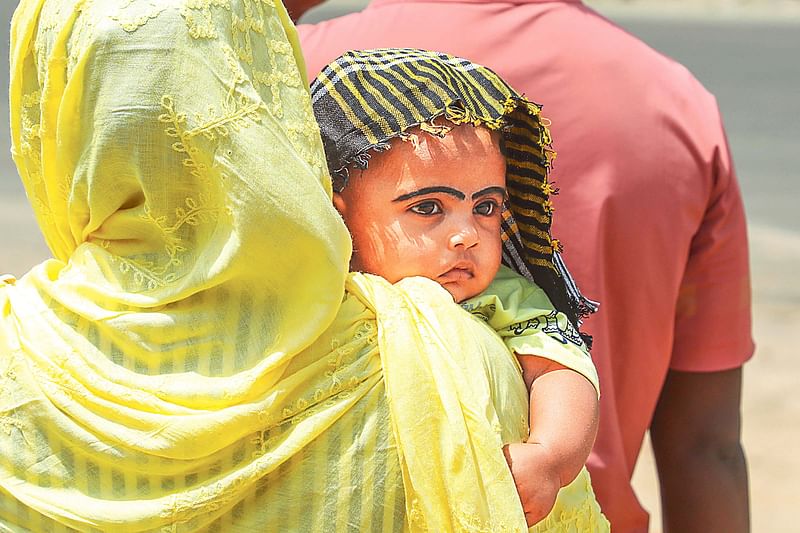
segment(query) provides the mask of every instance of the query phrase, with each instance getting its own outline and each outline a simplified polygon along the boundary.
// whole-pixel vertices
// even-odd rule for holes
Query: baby
[[[350,230],[353,241],[352,270],[378,275],[393,283],[407,277],[422,276],[436,281],[468,310],[482,317],[500,334],[517,357],[530,395],[530,433],[526,443],[510,444],[504,449],[530,527],[550,514],[561,488],[571,484],[579,474],[589,479],[583,466],[594,442],[597,424],[597,376],[582,339],[565,314],[557,312],[542,289],[507,267],[500,267],[504,254],[520,256],[520,251],[503,243],[520,237],[512,232],[519,226],[503,212],[509,198],[506,177],[512,175],[510,150],[538,150],[543,157],[542,137],[525,139],[524,127],[514,130],[507,99],[496,105],[497,117],[479,118],[466,103],[470,95],[490,92],[473,77],[479,72],[499,87],[502,81],[487,69],[448,55],[410,50],[350,52],[326,68],[312,86],[312,96],[334,179],[334,203]],[[369,76],[381,74],[375,85],[385,88],[394,82],[392,64],[401,66],[405,81],[424,74],[423,91],[441,85],[428,95],[399,90],[397,112],[413,114],[414,99],[445,100],[452,89],[461,105],[422,113],[406,127],[390,125],[394,112],[388,113],[394,92],[369,87]],[[363,135],[368,148],[351,157],[339,157],[358,134]],[[349,120],[330,119],[331,105]],[[331,102],[336,83],[346,87]],[[500,99],[482,101],[484,111]],[[369,113],[375,114],[375,128],[370,127]],[[586,498],[594,498],[587,480]],[[347,83],[347,70],[357,82]],[[457,61],[462,67],[448,72]],[[401,93],[411,96],[402,103]]]

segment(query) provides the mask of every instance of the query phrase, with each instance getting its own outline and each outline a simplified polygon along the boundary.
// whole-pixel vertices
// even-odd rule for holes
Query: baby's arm
[[[499,334],[519,362],[530,397],[530,434],[526,443],[510,444],[504,448],[529,524],[537,523],[548,514],[561,487],[567,485],[578,475],[590,452],[596,432],[599,388],[597,373],[584,341],[565,315],[557,312],[543,290],[508,268],[502,266],[490,287],[480,295],[462,303],[462,307],[480,317]]]
[[[597,430],[598,414],[598,403],[597,392],[593,384],[581,374],[549,359],[530,355],[519,355],[518,359],[523,371],[523,377],[530,394],[530,434],[526,443],[508,445],[505,450],[529,526],[545,518],[552,508],[560,488],[570,483],[580,472],[591,450]]]

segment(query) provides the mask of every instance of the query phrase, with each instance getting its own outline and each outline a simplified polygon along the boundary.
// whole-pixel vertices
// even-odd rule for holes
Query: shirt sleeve
[[[681,371],[700,372],[720,371],[739,367],[752,356],[754,348],[751,327],[751,296],[746,223],[742,200],[721,120],[714,133],[719,143],[714,147],[711,171],[712,185],[706,211],[699,227],[692,240],[677,302],[675,321],[675,334],[670,368]]]
[[[503,265],[491,284],[483,293],[462,303],[463,308],[487,322],[503,340],[510,351],[518,355],[533,355],[549,359],[575,371],[587,378],[599,393],[597,372],[589,354],[588,348],[577,330],[563,313],[556,310],[543,290],[509,268]]]

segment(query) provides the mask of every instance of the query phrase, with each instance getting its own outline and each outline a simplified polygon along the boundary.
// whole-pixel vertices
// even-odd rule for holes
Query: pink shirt
[[[699,372],[724,370],[741,366],[752,354],[749,277],[745,221],[740,194],[716,101],[685,68],[655,51],[577,1],[376,0],[363,12],[299,29],[310,77],[343,52],[352,48],[413,47],[444,51],[487,65],[529,98],[544,105],[543,114],[550,118],[557,157],[553,177],[561,194],[555,197],[554,235],[565,243],[565,259],[585,295],[602,302],[600,312],[586,322],[585,329],[595,337],[593,354],[601,382],[601,427],[589,465],[599,500],[616,533],[647,532],[648,518],[631,489],[630,477],[668,369]]]

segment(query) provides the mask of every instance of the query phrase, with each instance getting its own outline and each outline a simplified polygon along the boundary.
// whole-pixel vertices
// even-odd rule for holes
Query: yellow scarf
[[[346,274],[351,241],[333,205],[294,30],[282,5],[268,0],[22,0],[12,22],[11,119],[14,157],[46,241],[55,256],[17,281],[0,281],[0,531],[346,531],[523,531],[525,522],[500,445],[526,435],[526,393],[513,358],[489,329],[452,304],[445,292],[430,281],[414,279],[394,288],[377,278]]]

